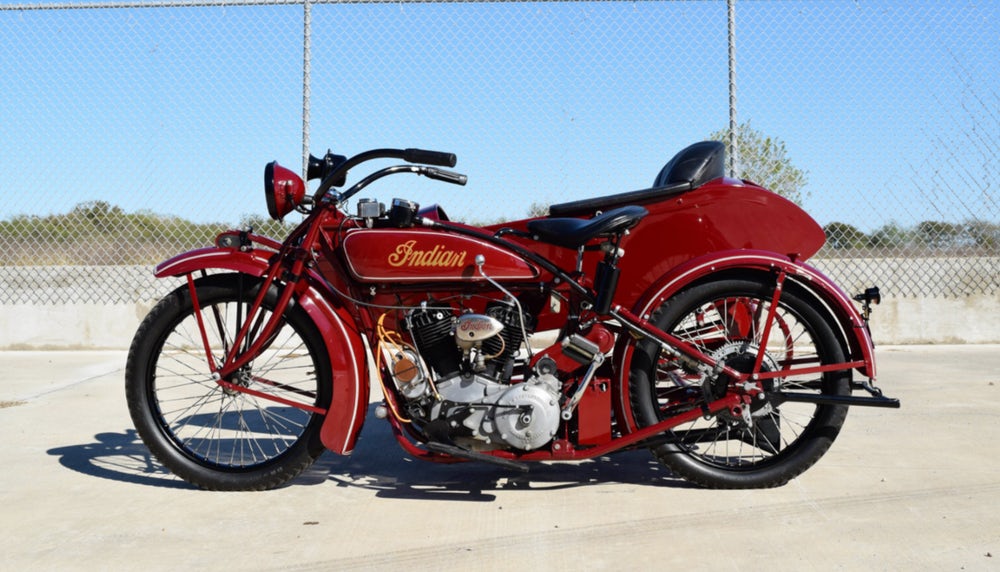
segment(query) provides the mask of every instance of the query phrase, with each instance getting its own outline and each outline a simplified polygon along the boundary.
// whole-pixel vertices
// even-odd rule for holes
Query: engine
[[[524,372],[523,381],[512,383],[519,350],[530,329],[530,317],[522,314],[515,302],[491,301],[482,313],[464,313],[432,301],[407,313],[404,322],[412,340],[412,346],[399,341],[387,344],[383,338],[382,350],[397,388],[406,399],[407,413],[430,438],[476,450],[510,447],[525,451],[540,448],[556,435],[560,421],[560,381],[548,371]]]

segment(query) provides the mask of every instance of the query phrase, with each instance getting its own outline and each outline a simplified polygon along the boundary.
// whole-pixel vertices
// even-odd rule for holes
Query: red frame
[[[338,453],[351,452],[366,415],[369,387],[367,362],[375,345],[376,312],[349,299],[387,305],[432,293],[444,295],[496,293],[472,265],[476,253],[487,252],[486,272],[514,291],[537,289],[540,283],[551,283],[569,305],[578,305],[601,254],[588,251],[582,259],[582,273],[574,272],[578,252],[514,235],[505,238],[508,243],[487,238],[501,226],[479,229],[453,224],[445,228],[365,228],[338,210],[333,202],[324,202],[282,243],[251,234],[247,238],[265,249],[221,247],[191,251],[158,265],[157,276],[186,274],[193,303],[199,305],[192,273],[212,268],[240,272],[263,278],[265,283],[223,364],[215,364],[204,340],[209,368],[224,387],[327,415],[320,432],[324,446]],[[796,205],[754,184],[720,178],[690,192],[642,204],[650,213],[619,245],[628,253],[620,262],[621,276],[611,315],[627,328],[651,336],[705,367],[716,368],[715,360],[647,322],[651,309],[684,287],[722,271],[737,270],[766,276],[777,285],[764,329],[772,328],[776,303],[787,280],[807,289],[830,310],[830,318],[840,324],[841,338],[852,353],[846,363],[797,368],[793,358],[786,369],[761,374],[762,348],[752,373],[741,373],[723,365],[720,369],[740,385],[748,380],[856,368],[874,378],[872,347],[859,314],[844,294],[819,272],[801,263],[819,249],[824,239],[822,229]],[[284,401],[226,380],[260,351],[292,298],[305,309],[324,337],[335,378],[333,406],[327,411]],[[622,331],[614,353],[612,378],[599,378],[611,395],[585,398],[586,413],[580,418],[582,442],[572,443],[564,433],[546,449],[520,453],[496,450],[487,454],[522,460],[566,460],[590,458],[628,447],[705,414],[700,408],[640,429],[628,404],[627,375],[633,345]],[[284,284],[274,313],[246,352],[237,352],[271,284]],[[402,448],[418,457],[438,461],[458,460],[418,447],[419,437],[393,415],[388,416]],[[762,389],[736,390],[707,405],[709,412],[740,409]],[[537,330],[556,329],[566,321],[567,308],[540,311]],[[548,262],[577,284],[560,279],[529,255]],[[390,407],[396,402],[391,383],[383,383]],[[528,219],[501,225],[524,232]],[[619,435],[610,432],[610,411],[615,413]]]

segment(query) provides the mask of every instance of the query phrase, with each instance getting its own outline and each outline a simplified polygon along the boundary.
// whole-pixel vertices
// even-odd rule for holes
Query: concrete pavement
[[[125,351],[0,352],[0,570],[76,570],[117,569],[168,570],[522,569],[889,570],[1000,570],[1000,345],[971,346],[901,346],[877,348],[881,387],[904,402],[901,410],[854,408],[834,448],[814,467],[783,488],[760,491],[708,491],[687,487],[658,466],[645,450],[585,463],[536,465],[526,476],[488,465],[434,465],[408,458],[393,440],[386,423],[370,416],[353,457],[328,455],[288,487],[262,493],[212,493],[195,490],[163,471],[135,436],[122,392]]]

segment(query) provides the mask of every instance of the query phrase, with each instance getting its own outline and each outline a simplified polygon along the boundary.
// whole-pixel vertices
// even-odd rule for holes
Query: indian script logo
[[[388,256],[387,262],[392,267],[425,267],[448,268],[457,268],[466,266],[467,251],[452,251],[439,244],[428,250],[415,250],[417,240],[410,240],[397,246],[394,252]]]

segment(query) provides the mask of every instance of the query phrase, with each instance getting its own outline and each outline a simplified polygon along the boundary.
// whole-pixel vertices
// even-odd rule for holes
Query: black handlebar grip
[[[403,158],[406,162],[435,165],[449,167],[454,167],[457,162],[456,154],[410,148],[404,150]]]
[[[422,172],[429,178],[450,183],[464,186],[468,180],[466,175],[434,168],[430,167],[425,167]]]

